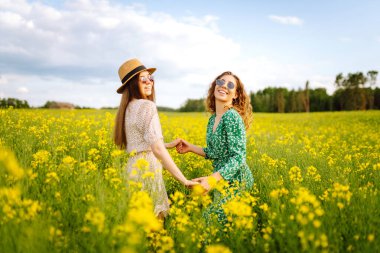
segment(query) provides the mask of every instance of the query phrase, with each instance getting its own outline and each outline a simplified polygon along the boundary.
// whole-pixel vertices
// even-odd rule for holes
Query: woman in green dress
[[[192,144],[182,139],[176,148],[178,152],[182,154],[191,152],[204,157],[213,161],[213,173],[209,176],[197,178],[192,180],[199,182],[206,192],[210,191],[212,182],[218,181],[223,179],[229,183],[230,187],[238,187],[233,191],[233,195],[238,194],[244,190],[249,190],[253,185],[253,177],[251,171],[246,162],[246,130],[248,129],[252,119],[252,108],[249,97],[246,92],[243,84],[237,76],[230,72],[223,72],[212,82],[208,92],[206,103],[208,109],[212,114],[208,122],[206,139],[207,147],[200,147]],[[226,202],[231,196],[224,196],[215,201],[218,207],[215,211],[220,219],[224,220],[222,208],[222,204]]]

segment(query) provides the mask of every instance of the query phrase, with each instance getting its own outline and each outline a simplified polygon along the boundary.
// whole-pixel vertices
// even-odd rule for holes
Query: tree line
[[[26,100],[21,100],[14,98],[3,98],[1,99],[0,100],[0,108],[7,108],[11,107],[16,108],[31,108]]]
[[[328,94],[325,88],[320,88],[310,89],[308,80],[305,84],[304,89],[292,90],[281,87],[269,87],[255,92],[250,92],[250,96],[251,102],[254,112],[304,112],[327,111],[358,110],[365,110],[380,109],[380,88],[377,87],[373,88],[376,83],[378,71],[369,71],[366,75],[361,72],[354,73],[350,73],[345,76],[341,73],[336,76],[335,83],[336,91],[331,95]],[[204,99],[188,99],[178,110],[182,112],[197,111],[205,111]]]
[[[9,107],[16,108],[20,108],[18,109],[25,108],[32,108],[28,103],[26,100],[22,100],[14,98],[4,98],[0,99],[0,108],[11,108]],[[81,107],[70,103],[53,101],[47,101],[44,105],[35,108],[55,109],[90,109],[90,107]]]

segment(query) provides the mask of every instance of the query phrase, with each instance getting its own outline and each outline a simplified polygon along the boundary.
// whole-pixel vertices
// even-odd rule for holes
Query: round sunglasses
[[[218,85],[220,87],[224,85],[226,81],[223,79],[217,79],[216,81],[216,85]],[[230,90],[234,89],[235,85],[233,82],[229,81],[227,84],[227,88]]]
[[[147,84],[149,79],[150,82],[154,82],[154,77],[153,75],[149,75],[147,76],[141,76],[140,79],[142,83]]]

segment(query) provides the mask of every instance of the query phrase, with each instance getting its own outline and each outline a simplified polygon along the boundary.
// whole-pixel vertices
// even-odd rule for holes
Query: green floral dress
[[[225,196],[221,196],[220,194],[214,193],[214,202],[212,207],[207,213],[215,213],[223,224],[226,218],[222,206],[225,203],[235,195],[240,193],[243,190],[248,190],[252,188],[254,180],[251,171],[246,162],[246,135],[245,126],[243,120],[239,114],[235,109],[232,108],[223,114],[219,123],[214,132],[213,131],[216,115],[214,114],[210,117],[207,128],[207,132],[206,139],[207,147],[203,148],[206,155],[206,159],[211,159],[213,162],[214,173],[219,172],[224,179],[229,183],[230,187],[236,187],[232,194]]]
[[[214,114],[210,117],[207,128],[207,135],[206,137],[207,147],[203,149],[206,155],[206,159],[212,159],[213,161],[214,173],[219,172],[224,179],[230,183],[237,181],[241,184],[245,184],[245,188],[251,188],[253,185],[253,176],[246,162],[246,134],[244,122],[238,112],[232,108],[223,114],[221,119],[214,133],[213,128],[216,115]]]

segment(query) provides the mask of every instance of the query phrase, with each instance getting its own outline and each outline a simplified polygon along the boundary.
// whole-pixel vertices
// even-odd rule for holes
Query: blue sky
[[[201,1],[178,1],[166,0],[132,1],[110,0],[51,1],[1,0],[0,8],[0,97],[14,97],[27,100],[32,106],[39,106],[50,100],[69,102],[82,106],[100,107],[118,105],[120,98],[116,91],[119,85],[117,69],[127,59],[137,57],[147,66],[156,67],[156,104],[178,108],[188,98],[205,97],[210,82],[220,73],[226,70],[234,71],[243,81],[248,91],[256,91],[269,86],[284,87],[295,89],[302,87],[308,79],[312,88],[325,87],[331,94],[334,90],[334,79],[337,74],[361,71],[380,70],[380,1],[345,1],[341,0],[321,1],[228,1],[221,0]]]

